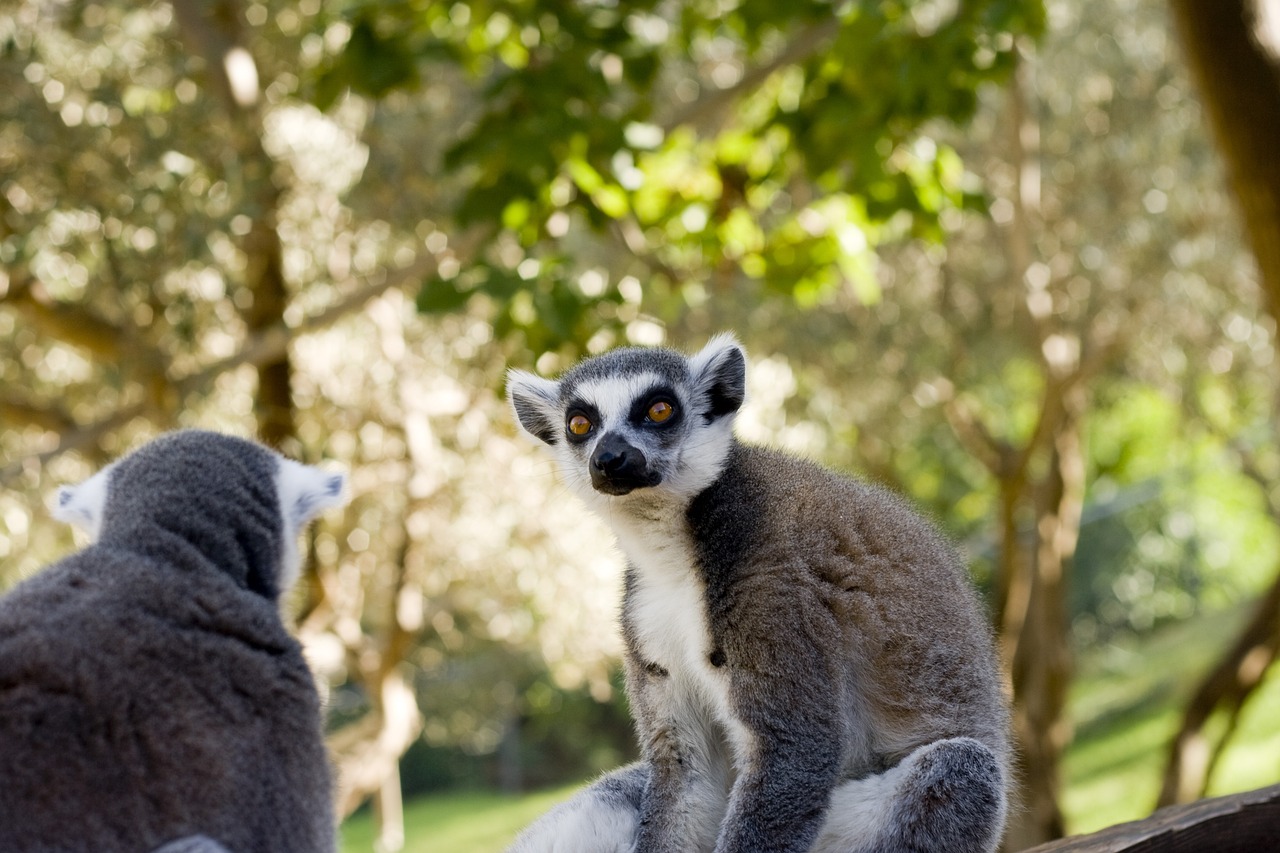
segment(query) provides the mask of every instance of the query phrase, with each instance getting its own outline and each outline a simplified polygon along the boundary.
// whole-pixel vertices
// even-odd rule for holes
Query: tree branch
[[[721,113],[743,95],[757,88],[779,69],[806,61],[831,41],[839,31],[842,20],[833,16],[800,30],[787,46],[768,61],[746,71],[734,85],[710,91],[678,109],[658,125],[667,133],[685,124],[707,125],[713,123]]]
[[[1245,702],[1260,683],[1280,652],[1280,570],[1275,580],[1257,602],[1249,621],[1228,650],[1199,684],[1188,702],[1177,732],[1171,742],[1157,805],[1162,806],[1191,800],[1204,795],[1213,764],[1230,736]],[[1227,730],[1214,746],[1209,744],[1204,730],[1215,711],[1222,707],[1228,718]]]
[[[27,401],[8,396],[0,396],[0,422],[39,427],[48,431],[60,433],[72,430],[76,427],[76,423],[69,413],[57,406],[42,407],[33,405]]]
[[[1270,849],[1274,845],[1276,824],[1280,817],[1280,784],[1266,788],[1164,809],[1143,820],[1116,825],[1087,836],[1073,837],[1036,847],[1024,853],[1151,853],[1201,853],[1206,850],[1221,853],[1240,853]]]
[[[99,360],[118,364],[132,362],[146,365],[149,373],[160,360],[159,354],[145,345],[136,335],[104,318],[83,305],[59,301],[51,297],[41,282],[27,275],[12,281],[3,303],[12,307],[43,333],[60,341],[86,350]]]
[[[359,310],[372,300],[389,290],[407,287],[437,276],[440,262],[448,258],[466,258],[477,252],[490,235],[489,227],[481,226],[466,232],[451,246],[438,255],[424,252],[410,265],[385,273],[381,280],[359,287],[324,309],[291,326],[282,322],[264,329],[248,338],[238,352],[186,375],[172,378],[167,385],[175,392],[170,398],[179,402],[188,395],[206,390],[220,375],[245,365],[257,366],[279,357],[297,337],[318,331]],[[88,447],[136,418],[153,415],[156,409],[151,401],[143,401],[119,410],[96,422],[63,433],[57,446],[50,450],[0,468],[0,486],[10,483],[29,468],[42,466],[63,453]]]
[[[952,398],[943,405],[944,415],[954,434],[963,446],[988,469],[991,474],[997,478],[1002,478],[1009,465],[1014,452],[1012,447],[1006,442],[995,437],[973,411],[958,398]]]

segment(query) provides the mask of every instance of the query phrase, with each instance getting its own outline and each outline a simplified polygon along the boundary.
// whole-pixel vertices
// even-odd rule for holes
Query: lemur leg
[[[522,832],[506,853],[629,853],[635,842],[642,799],[649,774],[648,767],[642,763],[636,763],[605,775],[589,787],[545,814]]]
[[[1006,812],[1002,765],[988,747],[969,737],[941,740],[917,749],[896,766],[879,775],[843,783],[833,793],[829,812],[812,853],[929,853],[943,849],[951,853],[989,853],[996,849],[1002,834]]]

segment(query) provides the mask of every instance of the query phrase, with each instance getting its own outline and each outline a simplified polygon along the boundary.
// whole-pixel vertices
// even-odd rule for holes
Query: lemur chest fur
[[[671,690],[680,695],[681,704],[699,707],[710,716],[733,728],[736,724],[729,697],[730,673],[722,650],[717,648],[710,624],[705,586],[688,535],[684,531],[667,530],[633,537],[620,532],[622,545],[632,565],[633,577],[625,604],[627,618],[644,662],[657,665],[667,672]]]
[[[710,659],[713,644],[707,618],[704,585],[688,567],[664,567],[657,571],[637,565],[635,582],[627,604],[642,655],[647,663],[652,663],[678,675],[696,674],[709,675],[713,668]]]

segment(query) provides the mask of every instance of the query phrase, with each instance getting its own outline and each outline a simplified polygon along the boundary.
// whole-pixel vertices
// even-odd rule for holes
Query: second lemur
[[[320,511],[345,504],[344,477],[292,461],[251,440],[187,429],[159,437],[59,495],[54,515],[86,529],[92,543],[0,596],[0,851],[7,853],[331,853],[337,849],[330,764],[325,747],[320,699],[301,646],[285,628],[279,601],[299,576],[298,537]]]
[[[733,337],[722,334],[691,358],[669,349],[623,348],[586,360],[554,382],[519,370],[509,373],[509,400],[522,427],[552,448],[562,480],[611,526],[627,559],[622,617],[627,687],[643,760],[607,775],[533,824],[517,840],[511,853],[642,853],[816,851],[823,853],[990,853],[1000,842],[1006,815],[1010,756],[1008,721],[989,632],[958,556],[940,535],[896,496],[790,456],[736,441],[732,424],[745,398],[745,355]]]

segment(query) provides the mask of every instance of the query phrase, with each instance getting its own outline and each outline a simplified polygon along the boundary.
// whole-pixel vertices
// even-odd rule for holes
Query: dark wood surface
[[[1034,847],[1025,853],[1280,853],[1280,784],[1265,788],[1162,809],[1143,820],[1117,825],[1086,836],[1077,836]]]

